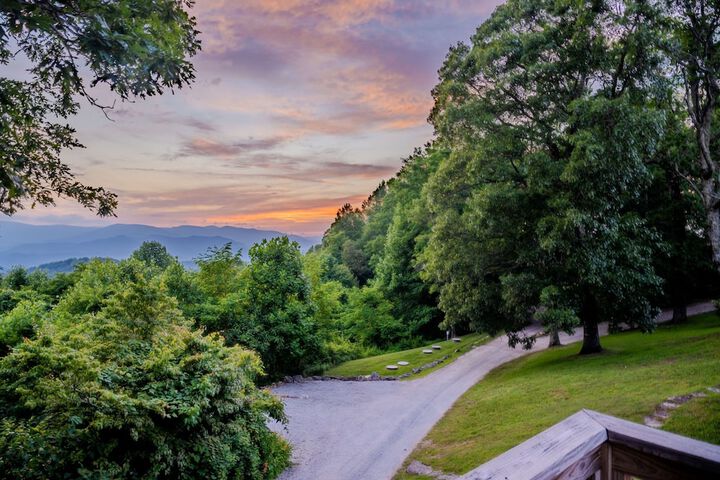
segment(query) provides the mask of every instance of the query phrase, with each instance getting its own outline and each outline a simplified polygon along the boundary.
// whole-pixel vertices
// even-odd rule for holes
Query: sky
[[[321,235],[332,221],[338,208],[347,201],[358,206],[381,180],[391,178],[408,155],[433,137],[426,119],[432,104],[430,92],[448,48],[459,41],[467,42],[477,26],[491,13],[500,0],[345,0],[198,0],[194,9],[203,49],[193,60],[198,78],[191,88],[142,101],[118,103],[108,119],[98,110],[84,103],[80,114],[71,121],[86,148],[65,152],[64,159],[84,183],[108,188],[119,195],[117,218],[100,219],[72,202],[60,201],[56,207],[26,210],[13,217],[20,222],[88,225],[139,223],[161,226],[184,225],[230,225],[261,228],[306,235]]]

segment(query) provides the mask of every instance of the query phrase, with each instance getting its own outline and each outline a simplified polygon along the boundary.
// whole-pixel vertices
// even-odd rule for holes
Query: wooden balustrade
[[[720,447],[681,436],[630,422],[589,410],[582,410],[461,477],[462,480],[679,480],[720,480]]]

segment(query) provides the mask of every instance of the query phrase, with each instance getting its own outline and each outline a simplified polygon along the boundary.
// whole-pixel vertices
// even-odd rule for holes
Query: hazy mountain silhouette
[[[195,226],[161,227],[130,224],[116,224],[104,227],[83,227],[64,225],[39,226],[15,222],[0,222],[0,267],[7,268],[14,265],[22,265],[28,267],[74,258],[93,257],[126,258],[145,241],[157,241],[165,245],[170,253],[184,263],[188,263],[209,248],[231,242],[234,249],[241,249],[245,258],[250,247],[261,240],[286,235],[280,232],[237,227]],[[298,242],[303,252],[320,241],[318,237],[305,237],[294,235],[287,235],[290,239]]]

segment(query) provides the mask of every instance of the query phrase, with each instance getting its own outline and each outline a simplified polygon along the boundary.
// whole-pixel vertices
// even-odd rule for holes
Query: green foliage
[[[323,238],[323,250],[329,254],[336,262],[341,263],[352,275],[353,281],[363,285],[369,280],[371,273],[369,266],[369,259],[360,242],[365,222],[365,217],[362,211],[353,207],[349,204],[345,204],[338,211],[335,219]]]
[[[196,259],[195,261],[199,268],[199,272],[197,277],[199,285],[203,292],[214,297],[221,297],[238,290],[239,274],[243,267],[243,263],[240,251],[233,253],[231,243],[227,243],[221,247],[210,247],[207,252]]]
[[[652,305],[661,284],[652,267],[652,257],[658,246],[658,238],[636,211],[636,203],[650,176],[644,161],[657,150],[665,115],[651,103],[661,82],[653,76],[658,64],[657,32],[652,30],[655,12],[642,2],[628,2],[618,11],[608,2],[594,2],[591,8],[583,2],[534,2],[515,0],[500,6],[475,34],[472,47],[460,45],[452,49],[440,73],[441,81],[434,91],[436,104],[431,117],[440,141],[453,152],[427,184],[428,206],[436,219],[425,255],[427,276],[440,292],[440,303],[448,322],[493,331],[503,328],[511,333],[511,343],[533,341],[514,334],[528,322],[544,290],[552,288],[555,306],[544,317],[550,330],[567,329],[576,317],[592,330],[600,315],[613,323],[630,322],[650,330],[655,310]],[[585,346],[587,351],[599,349],[599,343]]]
[[[0,64],[6,65],[16,57],[25,57],[30,61],[29,80],[23,81],[0,78],[0,149],[2,155],[0,211],[10,216],[25,205],[53,205],[56,197],[70,198],[104,216],[113,214],[117,204],[117,197],[102,188],[83,186],[60,157],[61,150],[81,147],[72,127],[60,123],[78,111],[77,95],[83,97],[91,103],[104,109],[88,91],[88,86],[106,85],[123,100],[160,94],[165,89],[181,88],[194,80],[194,68],[185,58],[199,51],[195,19],[185,10],[194,4],[191,0],[154,0],[146,2],[127,0],[112,2],[83,2],[79,4],[9,0],[0,5]],[[89,81],[82,80],[81,69],[89,74]]]
[[[270,378],[277,378],[284,374],[294,374],[301,373],[320,358],[321,348],[313,318],[314,310],[308,281],[303,272],[299,245],[285,237],[279,237],[256,244],[248,251],[252,262],[243,270],[239,292],[227,297],[221,306],[222,312],[230,317],[223,332],[229,344],[239,344],[253,349],[259,354]]]
[[[4,287],[14,290],[18,290],[26,286],[30,283],[27,270],[23,267],[17,266],[11,269],[8,273],[4,275],[2,283]]]
[[[315,306],[314,321],[320,330],[327,332],[332,331],[343,308],[343,301],[346,294],[346,287],[340,282],[333,279],[328,279],[328,271],[332,268],[328,262],[329,258],[326,254],[318,252],[310,252],[302,257],[303,271],[309,283],[311,300]]]
[[[383,253],[377,264],[374,284],[386,298],[392,298],[393,314],[403,325],[409,337],[421,336],[427,338],[434,338],[438,336],[438,325],[443,318],[437,308],[437,296],[430,291],[430,286],[421,279],[421,273],[424,268],[421,258],[430,230],[431,221],[425,200],[422,196],[422,188],[446,155],[445,151],[429,148],[425,151],[416,151],[414,155],[406,160],[401,170],[391,183],[388,197],[394,201],[392,217],[383,239]]]
[[[350,290],[342,292],[335,287],[327,287],[336,293],[343,309],[341,324],[335,330],[330,345],[355,342],[357,346],[387,348],[397,342],[414,345],[422,338],[433,339],[439,336],[438,325],[443,318],[437,307],[437,297],[431,290],[431,285],[420,278],[425,266],[421,258],[431,226],[431,219],[422,193],[424,186],[448,153],[433,146],[428,146],[423,150],[419,149],[406,159],[400,172],[390,181],[381,183],[362,205],[362,210],[346,205],[339,210],[335,221],[325,234],[321,249],[310,254],[322,257],[323,272],[313,290],[325,288],[324,284],[337,281]],[[352,281],[347,281],[344,271],[351,273]],[[363,291],[354,290],[359,286]]]
[[[377,288],[371,287],[352,290],[348,296],[347,308],[342,320],[345,326],[345,330],[351,333],[355,339],[362,343],[387,348],[409,338],[405,326],[392,315],[393,305]]]
[[[129,260],[119,263],[109,260],[95,259],[81,266],[78,279],[60,300],[57,307],[58,311],[72,315],[78,315],[97,312],[104,308],[108,300],[114,295],[124,290],[128,282],[133,282],[145,275],[146,265],[136,260]]]
[[[153,267],[164,270],[172,264],[175,260],[168,252],[164,245],[156,241],[146,241],[134,252],[132,253],[131,257]]]
[[[102,288],[92,312],[77,314],[69,321],[46,322],[41,325],[36,339],[19,344],[0,364],[0,469],[13,478],[141,478],[145,479],[178,478],[275,478],[288,463],[288,446],[265,426],[267,417],[283,421],[282,403],[252,383],[263,371],[257,355],[237,347],[226,347],[222,338],[192,330],[159,280],[140,275],[136,262],[118,266],[97,261],[84,271],[76,290],[97,287],[98,274],[115,267],[118,275],[105,278],[123,278],[124,289],[112,292]],[[65,316],[72,309],[63,304]]]
[[[37,299],[26,299],[20,301],[14,308],[0,317],[0,356],[4,355],[13,347],[21,343],[24,338],[32,338],[38,328],[42,323],[44,317],[48,311],[48,305],[44,301]]]

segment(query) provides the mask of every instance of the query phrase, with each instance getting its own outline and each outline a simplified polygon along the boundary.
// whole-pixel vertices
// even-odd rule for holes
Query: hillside
[[[264,239],[285,235],[281,232],[226,226],[193,226],[159,227],[144,225],[134,225],[118,224],[102,227],[84,227],[65,225],[38,226],[16,222],[0,222],[0,267],[6,269],[14,265],[32,267],[44,264],[63,261],[72,258],[95,257],[106,257],[118,259],[126,258],[145,241],[157,241],[165,245],[170,253],[184,263],[188,263],[209,248],[232,242],[234,249],[241,249],[245,258],[250,247]],[[303,252],[319,241],[317,238],[289,235],[290,239],[299,243]]]

